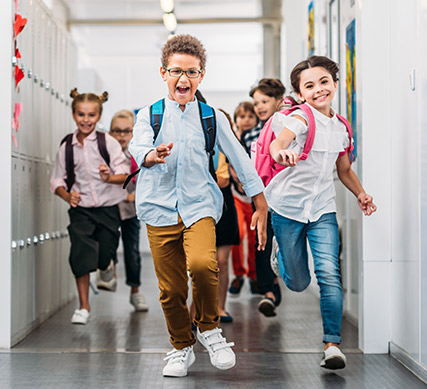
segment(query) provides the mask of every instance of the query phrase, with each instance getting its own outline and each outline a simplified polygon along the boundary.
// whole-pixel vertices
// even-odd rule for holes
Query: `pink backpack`
[[[269,184],[273,177],[287,167],[277,163],[271,156],[269,149],[271,143],[275,138],[275,134],[271,127],[273,116],[268,120],[265,124],[256,143],[254,142],[251,149],[251,156],[255,163],[255,169],[266,187]],[[295,111],[297,109],[301,109],[306,115],[308,119],[308,135],[302,152],[299,156],[299,160],[306,160],[314,142],[315,132],[315,120],[311,109],[305,104],[295,105],[287,109],[280,111],[281,114],[288,115]],[[338,114],[336,114],[337,118],[343,122],[347,129],[350,140],[353,137],[351,127],[349,123],[345,118]],[[353,145],[350,141],[350,146],[338,155],[341,156],[353,150]],[[285,98],[284,102],[288,103],[291,101]]]

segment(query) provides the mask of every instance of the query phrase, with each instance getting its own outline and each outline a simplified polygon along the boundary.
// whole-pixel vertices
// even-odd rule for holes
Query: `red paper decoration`
[[[14,31],[15,37],[19,35],[21,33],[25,26],[27,22],[27,19],[22,17],[20,14],[16,14],[15,19],[15,21],[13,25],[13,29]]]

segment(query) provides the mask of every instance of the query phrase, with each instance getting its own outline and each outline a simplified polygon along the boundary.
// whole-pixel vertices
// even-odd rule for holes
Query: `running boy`
[[[153,130],[150,124],[149,107],[142,109],[138,116],[129,150],[141,168],[136,193],[137,216],[146,223],[152,256],[160,290],[160,298],[173,348],[165,358],[168,362],[163,371],[163,376],[187,376],[187,369],[196,361],[192,345],[197,341],[191,330],[191,321],[186,303],[188,291],[187,267],[192,280],[193,296],[196,312],[197,339],[208,350],[211,362],[217,369],[229,369],[235,365],[235,355],[231,348],[235,344],[226,342],[219,329],[218,302],[218,266],[215,256],[215,223],[221,218],[223,203],[221,191],[209,171],[209,161],[204,134],[200,120],[198,103],[195,93],[205,74],[206,52],[200,41],[189,35],[177,35],[167,41],[162,50],[160,73],[168,88],[162,125],[155,142],[153,142]],[[263,185],[247,156],[233,133],[225,116],[216,109],[216,143],[221,151],[227,156],[237,172],[247,194],[252,197],[256,207],[251,228],[259,227],[259,250],[264,248],[266,237],[265,227],[267,212],[267,206],[263,193]]]

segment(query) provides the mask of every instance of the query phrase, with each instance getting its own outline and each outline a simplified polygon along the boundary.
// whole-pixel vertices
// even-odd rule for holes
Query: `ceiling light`
[[[160,0],[162,10],[164,11],[162,12],[168,13],[172,12],[174,8],[174,0]]]
[[[177,24],[177,20],[175,14],[171,13],[165,13],[163,16],[163,22],[167,30],[172,32],[176,30]]]

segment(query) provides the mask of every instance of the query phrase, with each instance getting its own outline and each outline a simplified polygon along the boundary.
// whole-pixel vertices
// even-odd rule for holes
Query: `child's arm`
[[[357,198],[359,206],[364,214],[368,216],[375,212],[377,208],[373,202],[372,196],[366,194],[358,178],[351,168],[348,152],[346,154],[338,158],[336,163],[338,176],[340,180]]]
[[[127,174],[116,174],[114,175],[110,174],[110,170],[107,165],[103,163],[98,166],[100,176],[103,181],[107,183],[120,185],[124,183],[127,177]]]
[[[81,200],[79,192],[70,192],[72,193],[67,192],[65,188],[61,186],[60,186],[56,188],[55,193],[57,195],[63,199],[65,201],[70,204],[70,206],[74,208],[78,205]]]
[[[278,163],[285,166],[295,166],[299,160],[298,155],[295,151],[287,150],[292,141],[296,138],[296,134],[291,130],[285,127],[278,135],[275,140],[274,139],[270,145],[270,153],[273,159]],[[306,120],[302,117],[298,115],[293,115],[292,118],[297,119],[304,123],[304,125],[308,125],[307,124]]]
[[[268,206],[265,198],[263,192],[262,192],[252,197],[256,210],[252,215],[251,226],[251,230],[257,229],[258,239],[258,250],[264,250],[267,238],[267,234],[266,229],[267,224]]]

